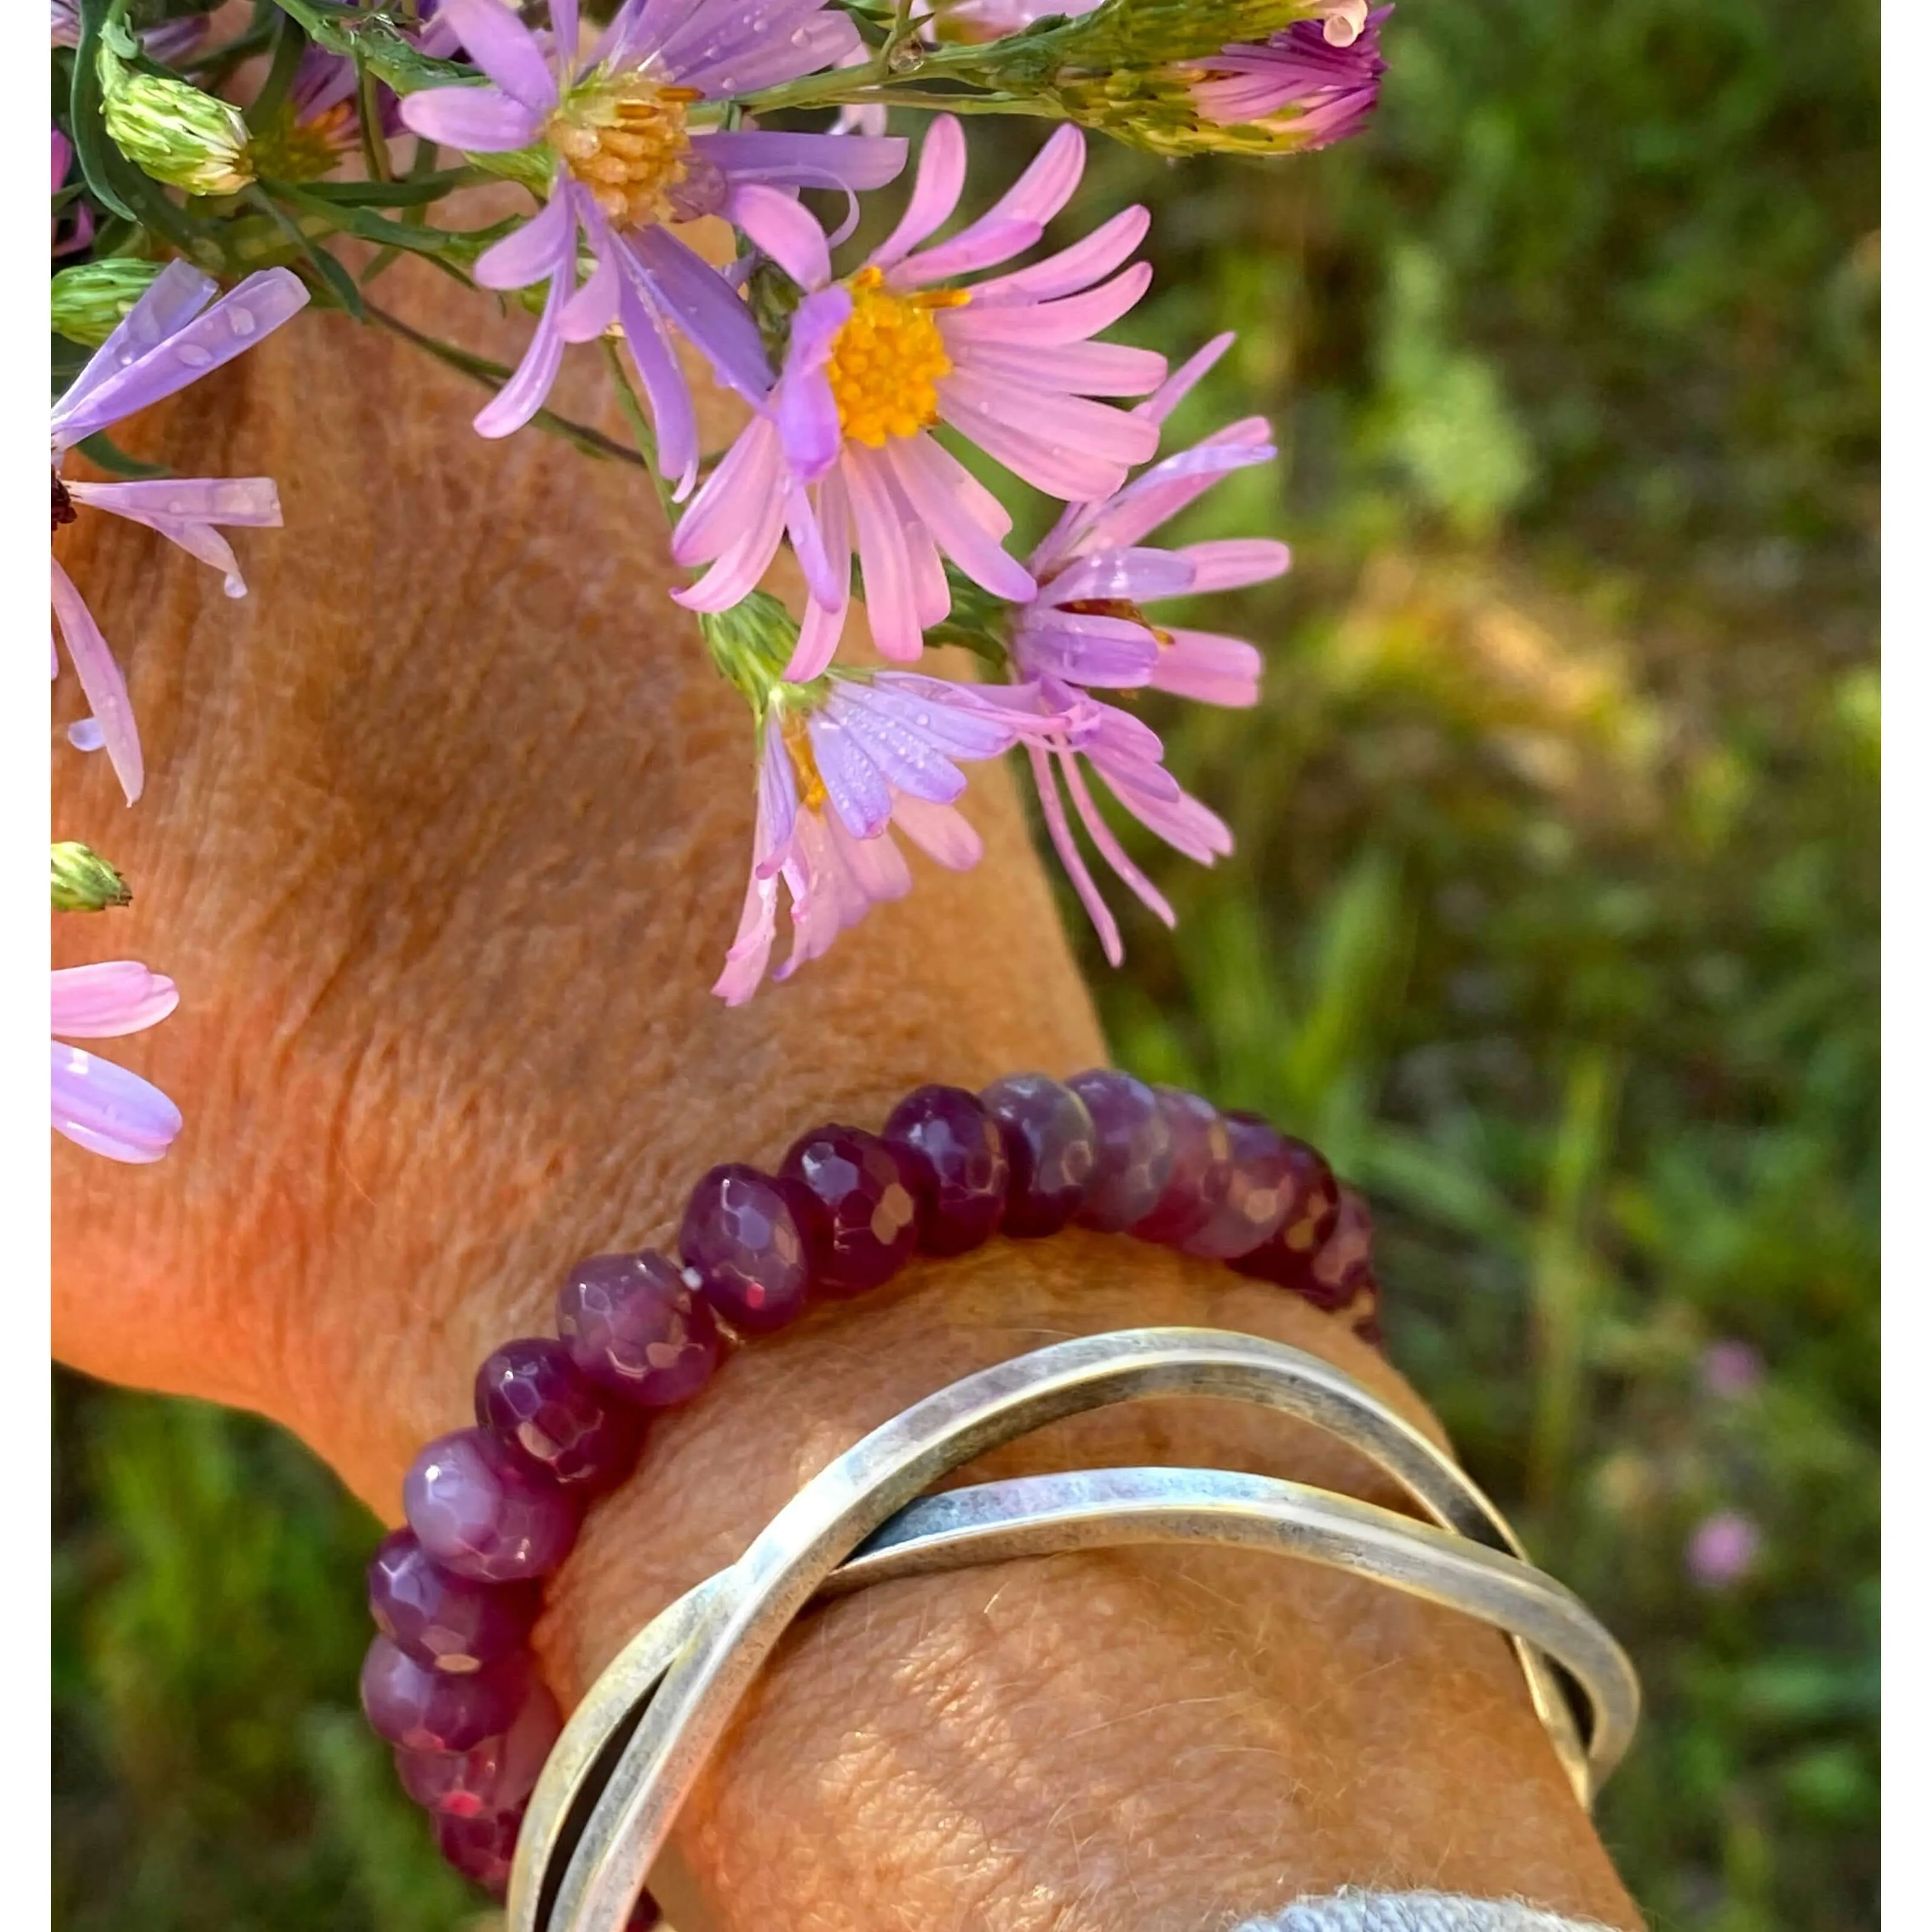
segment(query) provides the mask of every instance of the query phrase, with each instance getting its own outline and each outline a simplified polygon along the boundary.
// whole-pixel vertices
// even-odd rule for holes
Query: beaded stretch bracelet
[[[894,1108],[880,1135],[832,1124],[802,1136],[772,1176],[740,1163],[713,1167],[692,1192],[679,1232],[680,1261],[653,1251],[591,1256],[571,1270],[558,1296],[558,1340],[520,1338],[493,1352],[476,1378],[477,1426],[439,1438],[418,1455],[404,1484],[406,1526],[386,1538],[370,1566],[370,1602],[378,1630],[362,1668],[362,1697],[370,1725],[391,1744],[404,1790],[434,1816],[442,1853],[459,1870],[499,1894],[506,1883],[523,1813],[562,1721],[526,1646],[541,1606],[539,1580],[558,1568],[573,1544],[585,1503],[631,1472],[647,1410],[687,1401],[710,1380],[728,1343],[787,1326],[815,1298],[849,1299],[884,1286],[915,1253],[964,1253],[997,1234],[1037,1239],[1076,1224],[1172,1246],[1296,1292],[1380,1341],[1368,1208],[1315,1150],[1252,1114],[1222,1114],[1201,1097],[1101,1069],[1062,1083],[1040,1075],[1012,1076],[974,1094],[937,1084],[916,1088]]]

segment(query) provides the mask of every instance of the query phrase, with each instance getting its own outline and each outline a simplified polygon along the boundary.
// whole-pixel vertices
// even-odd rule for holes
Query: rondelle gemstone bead
[[[902,1267],[917,1246],[918,1205],[901,1154],[878,1137],[857,1129],[833,1124],[814,1129],[794,1143],[782,1162],[781,1175],[806,1189],[823,1210],[806,1228],[812,1285],[816,1290],[838,1298],[862,1294],[882,1285]]]
[[[393,1752],[395,1767],[404,1789],[416,1804],[434,1814],[471,1817],[512,1810],[524,1803],[532,1791],[551,1747],[560,1732],[562,1720],[554,1699],[541,1682],[534,1682],[507,1732],[486,1738],[465,1752],[430,1752],[398,1745]]]
[[[1152,1088],[1130,1075],[1106,1068],[1076,1074],[1066,1083],[1085,1104],[1095,1128],[1097,1161],[1082,1207],[1075,1218],[1079,1224],[1105,1232],[1123,1232],[1151,1213],[1166,1184],[1175,1156],[1173,1131]]]
[[[711,1306],[691,1286],[675,1262],[654,1250],[591,1256],[576,1264],[558,1294],[557,1328],[578,1368],[593,1382],[646,1408],[668,1406],[688,1400],[708,1382],[718,1364],[722,1345]]]
[[[812,1212],[800,1198],[803,1192],[745,1164],[733,1163],[712,1167],[697,1184],[688,1198],[678,1243],[684,1261],[698,1276],[704,1295],[728,1323],[747,1333],[766,1332],[787,1324],[803,1312],[811,1280],[802,1221]]]
[[[560,1484],[587,1492],[606,1486],[628,1474],[634,1462],[641,1427],[638,1414],[592,1384],[575,1366],[564,1343],[548,1339],[522,1338],[506,1343],[486,1359],[478,1371],[474,1389],[477,1422]]]
[[[458,1575],[435,1564],[410,1529],[401,1528],[385,1538],[368,1568],[370,1612],[379,1630],[418,1663],[455,1674],[474,1672],[522,1649],[541,1608],[541,1594],[535,1584],[488,1584]]]
[[[1274,1234],[1250,1252],[1230,1262],[1235,1270],[1304,1293],[1309,1288],[1309,1270],[1316,1252],[1334,1232],[1339,1215],[1340,1184],[1325,1158],[1310,1144],[1292,1136],[1283,1136],[1294,1195],[1288,1213]]]
[[[1336,1310],[1348,1307],[1372,1281],[1372,1225],[1371,1213],[1365,1198],[1352,1187],[1340,1186],[1338,1212],[1333,1228],[1309,1264],[1306,1282],[1299,1290],[1324,1310]]]
[[[488,1582],[507,1582],[546,1575],[561,1562],[574,1540],[579,1517],[578,1502],[488,1432],[470,1428],[436,1439],[421,1451],[404,1478],[404,1514],[423,1547],[436,1563],[460,1574]]]
[[[1251,1252],[1281,1228],[1297,1196],[1286,1138],[1264,1118],[1252,1113],[1230,1112],[1223,1114],[1229,1136],[1231,1165],[1227,1190],[1205,1223],[1180,1244],[1184,1252],[1204,1258],[1226,1260]]]
[[[527,1802],[509,1810],[465,1816],[445,1814],[435,1819],[439,1851],[448,1864],[499,1898],[506,1892],[514,1859],[517,1838]]]
[[[910,1156],[908,1163],[920,1201],[919,1245],[930,1253],[952,1256],[982,1245],[998,1228],[1005,1211],[1009,1178],[1008,1161],[1000,1128],[974,1094],[955,1087],[929,1084],[914,1090],[896,1105],[881,1132],[884,1141]]]
[[[1176,1246],[1205,1226],[1227,1194],[1233,1159],[1227,1125],[1218,1111],[1203,1097],[1166,1085],[1154,1089],[1174,1139],[1174,1156],[1166,1184],[1154,1209],[1129,1230],[1138,1239]]]
[[[361,1673],[361,1699],[370,1726],[386,1741],[422,1751],[463,1752],[508,1730],[527,1692],[530,1677],[528,1659],[524,1654],[473,1672],[451,1673],[424,1666],[380,1634],[371,1640]]]
[[[1096,1164],[1098,1152],[1094,1126],[1084,1102],[1071,1088],[1043,1074],[1030,1073],[1005,1077],[982,1090],[980,1101],[999,1126],[1008,1160],[1009,1183],[1002,1228],[1008,1234],[1026,1238],[1048,1236],[1063,1229],[1081,1206]]]

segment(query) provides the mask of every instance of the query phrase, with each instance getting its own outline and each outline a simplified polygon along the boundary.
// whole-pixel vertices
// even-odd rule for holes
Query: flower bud
[[[51,286],[51,325],[53,331],[68,340],[87,347],[98,347],[124,317],[161,272],[162,264],[130,257],[112,257],[64,268],[52,278]]]
[[[711,656],[720,673],[736,686],[760,716],[775,686],[781,680],[796,644],[800,627],[778,599],[764,591],[754,591],[724,612],[700,614],[700,629]]]
[[[104,40],[98,53],[98,68],[103,94],[103,117],[106,131],[127,158],[151,177],[201,196],[237,193],[256,178],[247,152],[250,133],[240,112],[232,105],[180,80],[135,70]]]
[[[133,894],[116,868],[84,844],[68,841],[52,844],[52,908],[59,911],[94,911],[130,904]]]

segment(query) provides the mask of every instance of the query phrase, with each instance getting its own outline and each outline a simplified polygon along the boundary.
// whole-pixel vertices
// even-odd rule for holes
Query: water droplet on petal
[[[176,352],[181,363],[190,368],[206,368],[212,362],[213,358],[209,351],[198,344],[186,342],[178,346]]]
[[[231,599],[238,599],[247,596],[247,587],[244,580],[238,574],[230,573],[224,576],[224,594]]]
[[[97,718],[90,716],[82,718],[70,724],[68,730],[69,742],[76,749],[86,753],[99,750],[104,746],[104,730]]]
[[[256,318],[245,306],[238,305],[230,309],[229,320],[232,332],[236,337],[244,338],[252,334],[256,326]]]

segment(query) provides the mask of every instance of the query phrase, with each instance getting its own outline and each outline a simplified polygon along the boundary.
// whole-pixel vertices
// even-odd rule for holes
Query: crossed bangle
[[[667,1608],[615,1658],[563,1728],[524,1812],[509,1884],[508,1932],[622,1932],[640,1909],[649,1872],[682,1804],[746,1689],[787,1628],[813,1599],[973,1564],[1084,1548],[1190,1542],[1266,1550],[1350,1571],[1491,1624],[1513,1642],[1536,1708],[1580,1801],[1587,1804],[1624,1754],[1636,1726],[1640,1689],[1627,1656],[1576,1597],[1527,1563],[1506,1520],[1464,1472],[1413,1427],[1328,1362],[1286,1346],[1212,1330],[1157,1328],[1060,1342],[962,1378],[876,1430],[806,1484],[737,1561]],[[1294,1417],[1335,1435],[1392,1476],[1434,1523],[1300,1484],[1216,1470],[1128,1468],[1028,1478],[923,1496],[932,1484],[985,1451],[1065,1417],[1123,1401],[1183,1396],[1234,1400]]]

